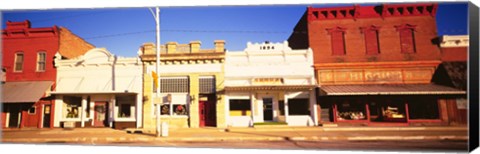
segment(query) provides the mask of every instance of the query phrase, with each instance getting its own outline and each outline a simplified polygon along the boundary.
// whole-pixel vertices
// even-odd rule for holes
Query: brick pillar
[[[227,111],[226,110],[226,100],[224,96],[224,94],[221,94],[217,93],[217,98],[216,108],[216,124],[218,128],[225,128],[227,127],[226,118]],[[224,85],[224,75],[223,73],[219,73],[215,75],[215,76],[217,91],[223,91]]]
[[[197,74],[192,74],[189,76],[190,84],[190,92],[189,94],[190,96],[195,98],[195,100],[189,102],[190,104],[189,110],[190,120],[190,128],[198,128],[199,126],[199,107],[198,103],[199,95],[199,75]]]
[[[167,53],[175,53],[176,51],[177,43],[175,42],[168,42],[167,45],[166,50],[167,48]]]
[[[143,121],[143,125],[144,129],[150,130],[154,131],[156,126],[153,115],[153,99],[152,95],[153,87],[153,79],[151,75],[147,73],[144,73],[143,76],[143,101],[143,117],[144,115]]]
[[[449,121],[447,107],[447,103],[446,99],[438,99],[438,103],[440,118],[443,124],[444,123],[448,123]]]
[[[193,53],[198,53],[200,50],[201,46],[201,42],[199,41],[191,41],[190,44],[190,52]]]

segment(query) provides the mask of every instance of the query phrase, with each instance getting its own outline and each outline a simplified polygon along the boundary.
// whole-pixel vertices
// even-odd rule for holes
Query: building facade
[[[139,57],[130,58],[118,57],[112,54],[104,48],[95,48],[90,50],[82,56],[71,59],[65,59],[55,58],[55,64],[57,71],[57,82],[55,90],[50,93],[55,95],[55,99],[54,103],[56,107],[53,111],[55,112],[54,127],[111,127],[116,129],[135,128],[142,127],[142,66]]]
[[[2,83],[2,101],[3,109],[1,113],[2,128],[21,128],[26,127],[49,128],[54,127],[54,115],[53,111],[55,107],[52,96],[49,91],[55,91],[56,77],[56,68],[54,67],[53,60],[57,52],[59,52],[59,58],[73,58],[82,54],[94,47],[65,28],[56,26],[39,28],[32,28],[29,20],[21,22],[7,22],[6,27],[2,32],[2,75],[4,79]]]
[[[433,76],[432,81],[437,84],[453,87],[463,90],[467,91],[467,63],[468,55],[469,39],[468,35],[446,35],[440,37],[438,46],[440,47],[442,63],[438,67]],[[455,125],[467,125],[467,115],[468,105],[467,94],[465,95],[459,96],[447,101],[448,120],[450,124]]]
[[[169,42],[165,45],[161,45],[159,72],[156,71],[156,46],[152,43],[147,43],[142,46],[139,53],[143,66],[143,126],[145,130],[154,130],[156,126],[156,104],[160,105],[161,122],[167,122],[170,128],[224,127],[226,127],[224,116],[225,114],[225,100],[222,93],[224,85],[223,80],[224,76],[225,42],[221,40],[214,41],[215,49],[201,49],[201,41],[193,41],[188,44],[179,44],[175,42]],[[157,92],[158,80],[160,83],[160,93]]]
[[[258,123],[267,123],[271,122],[284,123],[290,126],[313,126],[317,125],[316,99],[315,88],[316,87],[313,70],[313,57],[311,49],[301,50],[292,50],[286,41],[282,43],[248,43],[246,50],[236,52],[234,51],[226,53],[225,71],[225,98],[226,102],[225,109],[229,113],[225,114],[225,118],[229,127],[250,127],[254,126]]]
[[[439,48],[431,41],[437,37],[435,18],[437,4],[385,4],[374,6],[364,6],[356,5],[349,7],[321,8],[308,7],[306,12],[297,24],[289,40],[292,48],[313,48],[315,76],[319,86],[317,102],[320,106],[318,115],[319,123],[325,125],[329,124],[356,125],[441,125],[448,124],[447,102],[456,96],[465,94],[464,90],[436,84],[431,82],[433,74],[441,62],[441,53]]]

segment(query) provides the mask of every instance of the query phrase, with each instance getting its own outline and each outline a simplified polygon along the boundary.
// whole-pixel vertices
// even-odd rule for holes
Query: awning
[[[138,93],[140,88],[136,85],[141,84],[141,80],[134,76],[129,76],[125,77],[116,77],[114,81],[112,78],[84,77],[61,77],[57,83],[56,90],[55,92],[52,92],[52,94],[105,94],[128,93]]]
[[[319,92],[319,96],[335,96],[356,95],[453,95],[466,94],[466,91],[444,86],[432,84],[401,84],[397,85],[329,85],[321,86]]]
[[[315,89],[316,86],[314,85],[280,85],[276,86],[227,86],[224,88],[226,92],[227,91],[243,91],[260,90],[288,90],[311,90]]]
[[[2,85],[2,102],[5,103],[19,103],[32,102],[36,102],[48,91],[49,91],[53,83],[52,81],[30,81],[28,82],[6,82],[6,83]]]

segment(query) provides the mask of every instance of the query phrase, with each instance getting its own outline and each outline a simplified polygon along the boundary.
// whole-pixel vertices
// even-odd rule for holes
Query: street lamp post
[[[160,11],[159,7],[156,7],[155,15],[151,9],[150,10],[155,18],[156,24],[156,64],[155,71],[157,75],[156,97],[157,98],[153,100],[159,100],[160,94],[160,74],[159,70],[160,62]],[[161,103],[160,105],[160,101],[159,101],[155,103],[156,105],[156,136],[158,137],[162,136],[161,129],[160,109]]]

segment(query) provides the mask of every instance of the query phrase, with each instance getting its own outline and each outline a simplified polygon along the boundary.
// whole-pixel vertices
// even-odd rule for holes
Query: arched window
[[[327,30],[331,36],[331,41],[332,55],[345,55],[346,53],[345,37],[345,33],[346,29],[345,28],[337,27],[335,28],[327,29]]]
[[[375,26],[372,26],[368,27],[362,27],[361,30],[364,35],[365,44],[366,52],[367,55],[376,55],[380,53],[379,42],[379,27]]]
[[[400,38],[400,42],[401,52],[404,53],[415,53],[416,51],[414,35],[414,32],[415,26],[407,24],[402,25],[396,26],[395,26],[397,30],[399,33]]]

